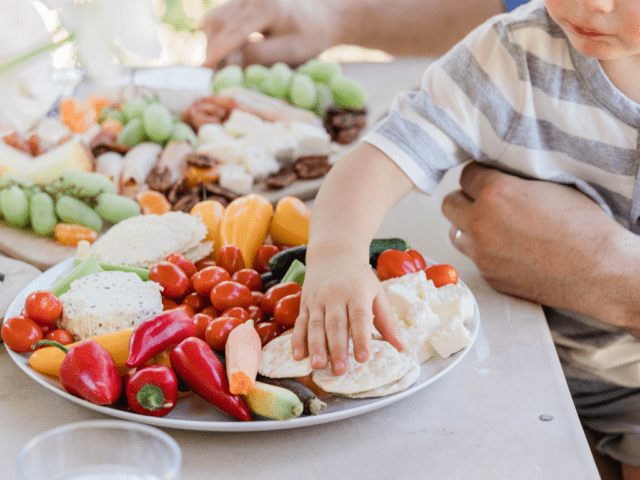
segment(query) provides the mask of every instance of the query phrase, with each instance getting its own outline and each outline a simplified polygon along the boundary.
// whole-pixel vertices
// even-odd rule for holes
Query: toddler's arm
[[[330,359],[332,371],[338,375],[347,371],[347,352],[349,335],[353,340],[356,361],[363,362],[368,359],[371,341],[372,322],[388,342],[402,350],[402,345],[398,337],[397,326],[379,281],[369,266],[369,245],[387,212],[414,187],[412,182],[384,153],[369,144],[362,143],[345,155],[332,169],[323,183],[312,208],[309,241],[306,260],[307,267],[302,295],[300,314],[296,322],[292,340],[294,358],[301,359],[309,354],[313,368],[324,368]]]

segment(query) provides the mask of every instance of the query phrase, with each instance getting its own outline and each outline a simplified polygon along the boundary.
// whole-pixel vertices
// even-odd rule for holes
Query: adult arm
[[[464,0],[452,1],[430,0],[404,0],[400,2],[380,2],[376,0],[231,0],[207,14],[201,27],[207,38],[206,66],[214,67],[231,54],[241,51],[244,64],[262,63],[268,65],[281,61],[291,64],[298,64],[316,56],[329,47],[340,44],[350,44],[383,50],[393,55],[441,55],[487,18],[503,11],[502,1],[498,0]],[[252,32],[261,32],[265,37],[263,41],[247,42]]]
[[[441,210],[452,223],[451,238],[458,228],[464,232],[456,242],[457,248],[474,261],[484,279],[496,290],[538,302],[548,306],[569,309],[621,328],[640,338],[640,237],[628,231],[607,215],[600,207],[574,188],[542,181],[521,179],[475,163],[471,163],[463,169],[460,181],[462,189],[445,196]]]
[[[380,283],[369,265],[369,245],[384,217],[393,206],[413,188],[413,184],[400,168],[378,149],[366,143],[361,143],[338,161],[324,180],[313,205],[310,226],[310,234],[307,251],[305,280],[302,292],[300,315],[296,321],[292,339],[293,357],[300,360],[308,354],[313,368],[324,368],[330,359],[333,373],[341,374],[347,371],[347,354],[349,335],[353,340],[356,361],[366,361],[370,353],[372,323],[395,348],[403,349],[398,336],[398,327]]]

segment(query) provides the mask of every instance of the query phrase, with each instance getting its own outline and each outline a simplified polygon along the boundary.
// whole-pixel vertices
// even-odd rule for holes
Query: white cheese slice
[[[289,128],[298,143],[298,148],[296,154],[297,158],[305,156],[322,156],[330,154],[330,149],[331,139],[329,134],[323,127],[296,121],[290,123]]]
[[[441,324],[431,331],[429,335],[429,341],[434,349],[442,358],[446,358],[472,344],[473,341],[468,330],[463,324],[462,320],[455,316],[451,321]]]

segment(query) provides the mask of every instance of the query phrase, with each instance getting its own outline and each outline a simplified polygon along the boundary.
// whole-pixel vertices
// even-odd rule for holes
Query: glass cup
[[[114,420],[94,420],[74,423],[58,427],[42,433],[28,442],[20,452],[17,461],[17,467],[21,480],[179,480],[182,455],[180,448],[173,438],[157,428],[133,422]]]

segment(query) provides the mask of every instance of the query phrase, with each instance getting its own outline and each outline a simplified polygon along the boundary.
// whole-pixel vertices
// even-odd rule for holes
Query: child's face
[[[546,7],[551,17],[563,30],[576,50],[587,56],[602,60],[609,60],[632,56],[640,54],[640,0],[545,0]]]

